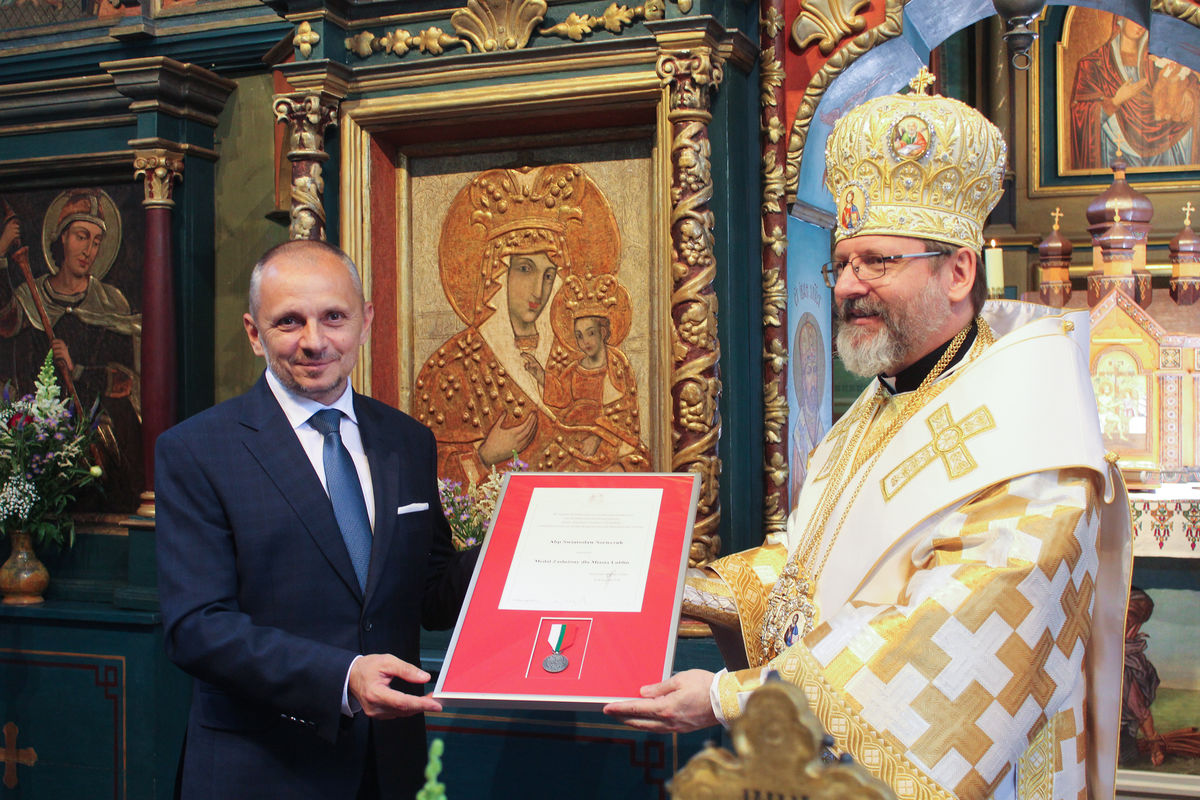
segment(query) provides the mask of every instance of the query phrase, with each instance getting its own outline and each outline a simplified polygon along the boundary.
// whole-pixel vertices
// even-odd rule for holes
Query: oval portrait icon
[[[899,158],[919,160],[928,152],[930,140],[929,124],[922,118],[915,115],[907,115],[898,121],[893,128],[891,139],[893,153]]]

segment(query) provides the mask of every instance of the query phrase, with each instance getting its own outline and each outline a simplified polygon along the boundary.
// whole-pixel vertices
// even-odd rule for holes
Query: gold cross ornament
[[[1053,230],[1058,231],[1060,226],[1059,222],[1063,214],[1060,207],[1056,207],[1054,212],[1050,215],[1054,218]]]
[[[1189,200],[1182,209],[1185,211],[1185,220],[1184,225],[1185,227],[1190,226],[1190,221],[1191,213],[1196,210]]]
[[[881,487],[885,500],[890,500],[911,480],[933,461],[940,458],[950,479],[955,479],[969,473],[978,466],[975,460],[965,446],[965,440],[985,431],[995,428],[994,420],[986,406],[979,406],[962,420],[954,422],[948,404],[944,404],[928,416],[926,421],[931,433],[931,441],[902,462],[882,479]]]
[[[929,94],[928,90],[934,85],[936,78],[925,66],[922,66],[918,73],[909,83],[911,90],[915,93]]]

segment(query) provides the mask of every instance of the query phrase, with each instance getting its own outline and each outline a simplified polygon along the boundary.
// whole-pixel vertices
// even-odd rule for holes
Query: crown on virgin
[[[826,185],[836,201],[837,220],[834,241],[870,234],[926,238],[981,250],[983,224],[1001,196],[1007,149],[1000,131],[978,111],[954,99],[927,94],[934,77],[923,67],[910,84],[912,92],[876,97],[851,110],[837,122],[826,144]]]

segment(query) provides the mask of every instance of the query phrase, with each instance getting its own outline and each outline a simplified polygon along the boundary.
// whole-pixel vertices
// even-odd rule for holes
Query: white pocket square
[[[416,502],[397,507],[397,515],[406,514],[421,511],[428,510],[429,506],[428,502]]]

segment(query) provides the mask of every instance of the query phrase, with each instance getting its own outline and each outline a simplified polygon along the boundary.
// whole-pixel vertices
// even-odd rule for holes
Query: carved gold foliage
[[[300,23],[297,27],[293,39],[293,44],[302,57],[307,58],[311,56],[313,50],[313,46],[320,42],[320,35],[312,29],[310,22],[306,20]]]
[[[170,207],[174,205],[171,195],[174,182],[182,177],[184,165],[181,154],[161,149],[144,151],[135,151],[134,164],[135,178],[144,178],[144,198],[143,205],[147,207]]]
[[[765,33],[767,38],[774,39],[784,27],[785,21],[783,14],[773,6],[767,7],[766,16],[760,18],[760,26]]]
[[[800,49],[806,48],[815,40],[822,55],[829,55],[843,39],[861,32],[866,26],[866,20],[858,14],[869,6],[869,0],[810,0],[804,4],[792,27],[792,38]]]
[[[763,246],[770,247],[771,251],[778,257],[782,257],[786,253],[787,245],[787,237],[781,226],[775,226],[768,234],[765,229],[765,220],[763,224],[762,238]]]
[[[292,165],[291,208],[291,223],[289,234],[291,239],[325,239],[325,216],[322,198],[324,185],[321,163],[329,158],[324,149],[324,136],[326,128],[336,120],[337,104],[317,94],[276,95],[274,106],[277,121],[287,120],[291,133],[287,156]]]
[[[782,372],[787,365],[788,355],[785,347],[776,339],[771,339],[764,347],[763,354],[763,358],[765,366],[776,373]],[[777,321],[771,324],[778,324]],[[785,419],[786,417],[786,407],[785,409]]]
[[[721,467],[717,452],[721,424],[719,406],[721,383],[718,374],[720,351],[716,318],[717,300],[712,286],[716,273],[713,232],[716,220],[709,206],[714,193],[707,125],[710,118],[711,97],[722,79],[722,60],[711,48],[703,47],[690,51],[660,54],[657,66],[659,78],[669,90],[668,118],[672,126],[670,219],[673,284],[670,305],[673,320],[675,365],[671,379],[673,406],[673,471],[694,471],[703,477],[688,562],[694,566],[709,562],[719,554],[720,540],[716,533],[720,514],[718,482]]]
[[[379,39],[377,44],[382,51],[386,52],[390,52],[397,56],[402,56],[407,53],[410,47],[409,43],[414,39],[407,30],[399,29],[398,30],[388,33]]]
[[[483,52],[519,49],[525,47],[538,24],[543,20],[547,9],[546,0],[468,0],[467,5],[451,14],[451,23],[458,35],[471,41]]]
[[[765,134],[768,141],[772,144],[778,143],[784,134],[784,127],[782,119],[776,115],[772,115],[764,126],[762,126],[762,130]]]
[[[809,800],[896,800],[896,794],[859,763],[841,761],[827,762],[822,758],[824,729],[811,708],[806,690],[816,693],[810,686],[769,678],[746,700],[745,713],[733,720],[729,737],[735,752],[708,745],[677,772],[671,783],[672,800],[709,800],[713,798],[805,798]],[[928,797],[934,794],[923,787],[912,788],[909,780],[905,797]]]
[[[780,452],[776,451],[771,453],[770,457],[765,460],[765,471],[771,483],[776,487],[782,487],[786,483],[788,475],[788,465]],[[786,406],[783,413],[786,417]]]
[[[436,25],[413,34],[402,28],[377,37],[366,31],[345,39],[345,49],[364,59],[375,53],[383,52],[392,54],[399,57],[414,49],[433,55],[441,55],[447,48],[462,45],[468,52],[472,52],[470,42],[446,33]]]
[[[899,35],[902,30],[902,17],[905,0],[885,0],[885,19],[881,24],[861,33],[831,56],[809,82],[794,119],[787,149],[786,189],[790,196],[794,196],[798,179],[800,164],[811,120],[824,93],[833,80],[857,58],[878,44]]]
[[[295,178],[291,190],[291,223],[289,229],[289,236],[291,240],[304,239],[325,239],[325,214],[322,198],[324,185],[321,166],[314,163],[309,174]]]
[[[354,36],[345,38],[345,46],[346,50],[355,54],[361,58],[365,58],[373,54],[377,49],[375,46],[376,38],[374,34],[368,31],[362,31]]]
[[[784,166],[777,162],[774,150],[766,150],[762,159],[763,185],[763,198],[762,211],[766,213],[772,211],[780,213],[784,211],[781,201],[784,191]]]
[[[723,79],[723,58],[706,46],[689,52],[660,54],[657,65],[658,74],[670,91],[670,113],[677,117],[690,116],[692,111],[701,112],[706,122],[709,117],[708,111],[711,105],[710,93]]]
[[[421,51],[435,55],[439,55],[444,52],[445,48],[463,42],[456,37],[447,34],[438,27],[432,27],[420,32],[415,38],[415,44]],[[410,41],[410,47],[414,44]]]
[[[602,16],[580,15],[572,11],[565,21],[551,27],[540,29],[540,33],[568,38],[574,41],[581,41],[584,35],[590,35],[594,29],[603,28],[614,34],[618,34],[637,19],[645,18],[645,7],[630,9],[626,6],[619,6],[614,2],[608,6]]]
[[[1200,28],[1200,7],[1189,0],[1151,0],[1151,11],[1176,18]]]
[[[776,58],[775,49],[772,45],[763,51],[760,58],[760,70],[761,106],[776,106],[777,102],[776,95],[776,89],[782,85],[785,74],[782,63]]]
[[[783,313],[786,307],[786,283],[781,269],[774,269],[763,272],[763,325],[779,327],[783,324]],[[772,350],[786,352],[779,341],[772,341]],[[784,366],[780,365],[775,368],[781,371]]]
[[[786,534],[786,515],[780,505],[783,494],[778,492],[764,494],[763,504],[764,510],[764,535]]]
[[[317,94],[301,95],[280,95],[275,98],[274,109],[277,122],[285,120],[290,123],[291,135],[288,156],[290,160],[294,161],[312,158],[323,160],[329,158],[323,147],[325,128],[335,120],[337,110],[335,105],[323,101]]]

